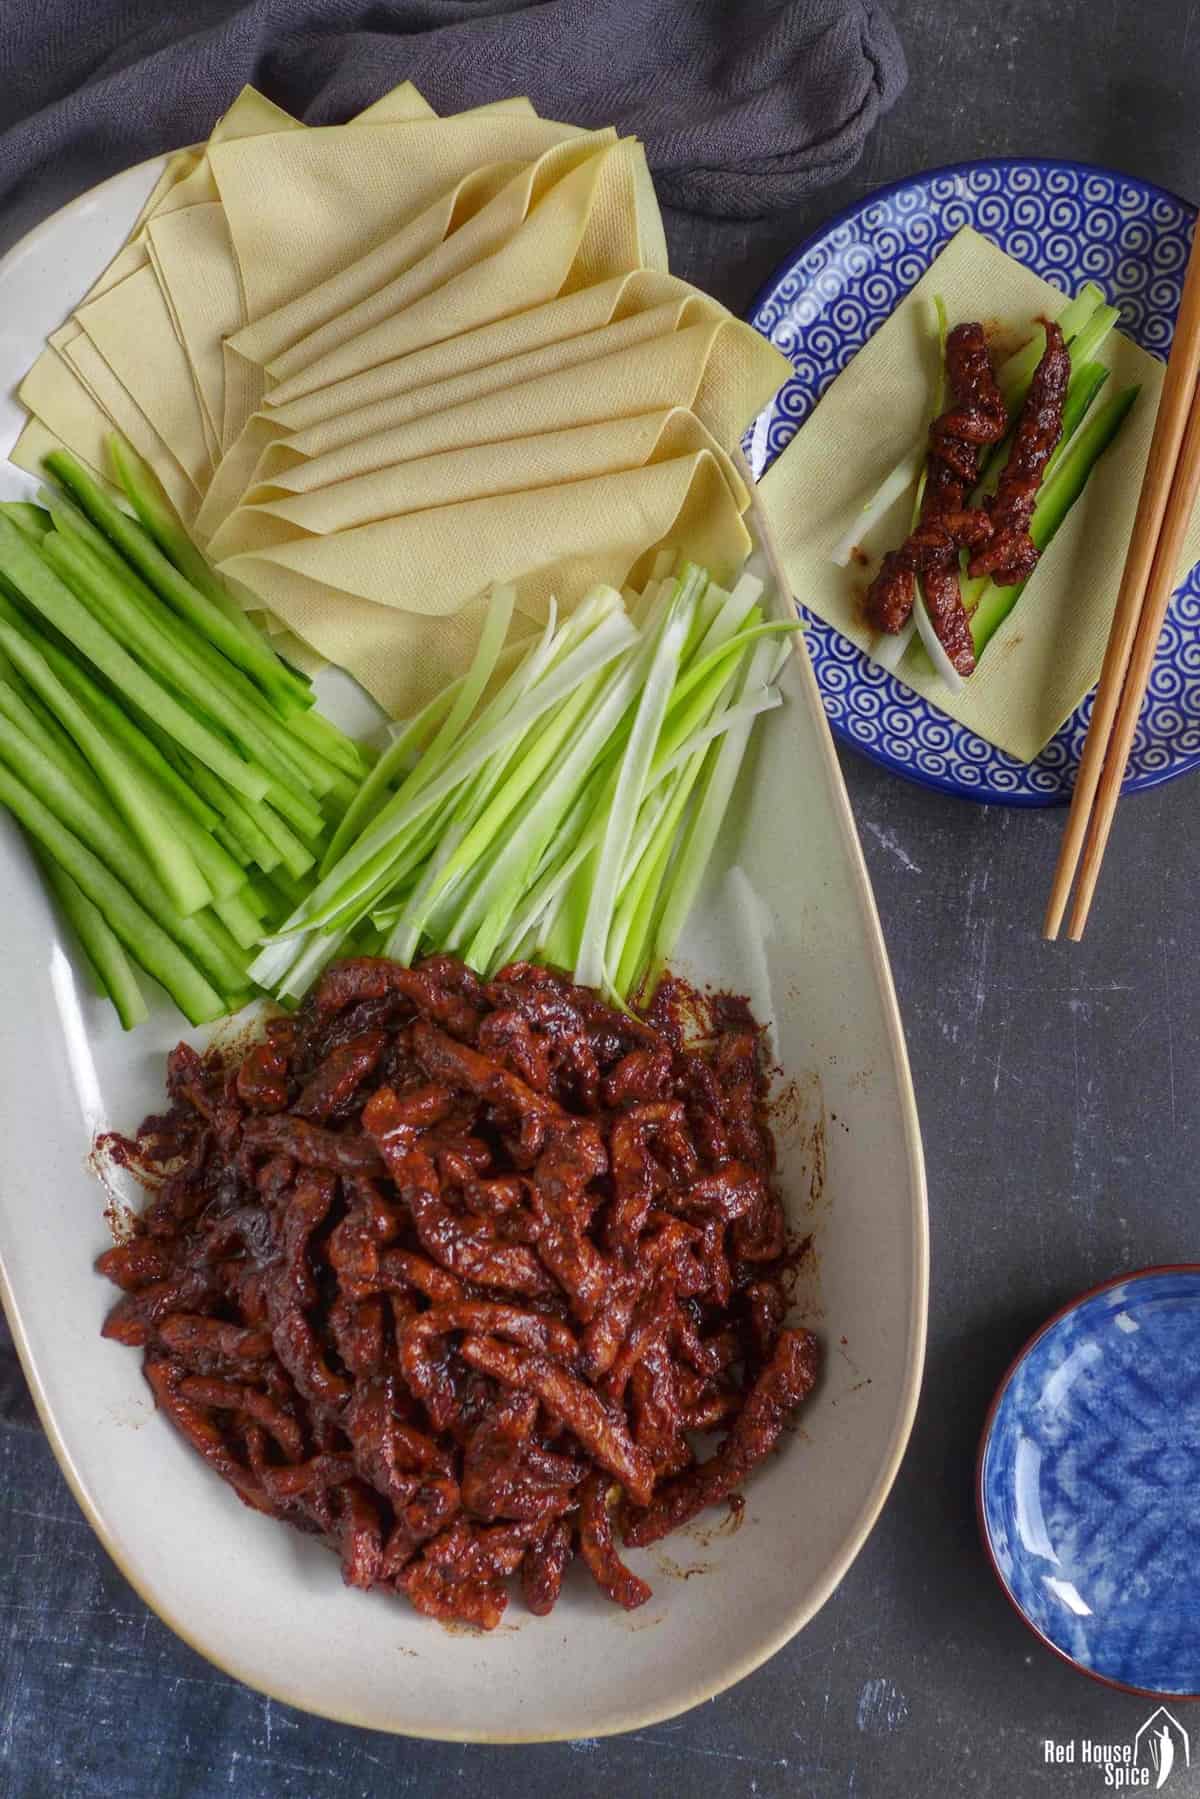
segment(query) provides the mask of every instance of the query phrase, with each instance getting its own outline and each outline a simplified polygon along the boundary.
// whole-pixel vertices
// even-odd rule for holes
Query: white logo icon
[[[1176,1765],[1190,1768],[1190,1746],[1188,1734],[1173,1715],[1161,1705],[1136,1733],[1134,1740],[1134,1765],[1151,1767],[1157,1774],[1154,1790],[1162,1790]]]

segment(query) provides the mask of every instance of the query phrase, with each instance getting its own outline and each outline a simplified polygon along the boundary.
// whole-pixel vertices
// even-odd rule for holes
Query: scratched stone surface
[[[147,1612],[89,1535],[36,1428],[0,1428],[0,1793],[27,1799],[184,1799],[480,1793],[490,1799],[691,1793],[854,1799],[1041,1799],[1103,1790],[1098,1773],[1042,1764],[1043,1738],[1129,1739],[1149,1712],[1146,1702],[1095,1686],[1043,1653],[1009,1609],[983,1563],[972,1514],[972,1462],[985,1407],[999,1377],[1032,1328],[1073,1293],[1124,1268],[1200,1257],[1197,1201],[1200,963],[1195,955],[1200,846],[1194,779],[1134,799],[1121,811],[1086,945],[1045,947],[1036,929],[1062,823],[1061,814],[990,811],[908,787],[847,753],[843,764],[889,943],[910,1045],[926,1143],[933,1229],[933,1280],[927,1377],[916,1431],[892,1500],[856,1565],[814,1623],[747,1682],[681,1719],[623,1738],[512,1751],[410,1742],[337,1727],[272,1704],[213,1671]],[[1200,23],[1191,0],[1123,6],[1116,0],[893,2],[911,63],[912,83],[853,178],[792,217],[733,227],[672,219],[675,267],[742,308],[779,258],[825,216],[879,184],[932,164],[983,154],[1051,153],[1110,163],[1200,197]],[[1171,1775],[1170,1795],[1200,1794],[1199,1766]],[[0,1387],[0,1412],[20,1418],[20,1392]]]

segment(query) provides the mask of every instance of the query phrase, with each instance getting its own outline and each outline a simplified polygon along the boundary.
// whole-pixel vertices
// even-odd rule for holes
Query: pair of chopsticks
[[[1160,401],[1114,617],[1043,928],[1046,940],[1058,937],[1078,868],[1078,879],[1068,929],[1069,938],[1078,942],[1086,926],[1169,600],[1175,584],[1184,539],[1200,485],[1200,220],[1196,225]]]

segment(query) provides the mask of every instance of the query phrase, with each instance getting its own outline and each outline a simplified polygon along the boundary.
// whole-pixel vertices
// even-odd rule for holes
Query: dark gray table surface
[[[837,1593],[804,1632],[747,1682],[678,1720],[619,1739],[515,1750],[433,1745],[340,1728],[275,1705],[216,1673],[149,1614],[97,1546],[37,1432],[0,1429],[0,1793],[28,1799],[304,1795],[335,1799],[390,1793],[609,1794],[813,1795],[815,1799],[1082,1795],[1103,1789],[1098,1772],[1043,1765],[1043,1738],[1128,1739],[1151,1707],[1088,1682],[1041,1650],[1006,1605],[982,1559],[972,1512],[972,1457],[995,1381],[1031,1329],[1075,1292],[1116,1272],[1154,1262],[1200,1259],[1195,1189],[1200,1091],[1196,898],[1200,888],[1199,786],[1189,779],[1129,801],[1118,817],[1103,887],[1084,946],[1044,946],[1037,930],[1063,815],[978,808],[902,784],[848,752],[842,760],[892,955],[922,1113],[932,1214],[933,1276],[927,1373],[917,1426],[896,1489],[871,1539]],[[879,184],[930,165],[984,154],[1057,154],[1112,164],[1200,197],[1200,22],[1194,0],[1012,0],[895,1],[913,78],[853,177],[789,217],[740,226],[671,221],[676,269],[742,308],[781,256],[827,215]],[[1170,1794],[1200,1793],[1200,1738],[1190,1774],[1172,1775]]]

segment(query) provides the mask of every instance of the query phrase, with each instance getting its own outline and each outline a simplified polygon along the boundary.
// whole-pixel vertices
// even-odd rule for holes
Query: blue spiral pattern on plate
[[[1170,346],[1196,212],[1185,201],[1153,185],[1087,165],[1054,161],[1001,160],[965,164],[925,174],[873,195],[827,225],[775,273],[750,312],[750,321],[788,357],[796,371],[747,435],[745,447],[756,480],[784,448],[827,387],[923,274],[956,231],[969,224],[1068,294],[1094,279],[1121,313],[1121,327],[1146,350],[1165,358]],[[946,717],[816,616],[800,608],[810,626],[805,637],[834,734],[884,766],[918,782],[980,801],[1029,806],[1068,800],[1090,717],[1091,699],[1086,700],[1031,766],[1022,764]],[[1200,568],[1193,570],[1172,600],[1129,764],[1125,791],[1152,787],[1200,764]]]
[[[1086,1296],[1046,1328],[1022,1354],[998,1396],[980,1461],[979,1502],[984,1538],[1008,1594],[1037,1631],[1071,1661],[1102,1678],[1161,1695],[1200,1694],[1200,1609],[1197,1605],[1200,1527],[1200,1269],[1150,1270]]]

